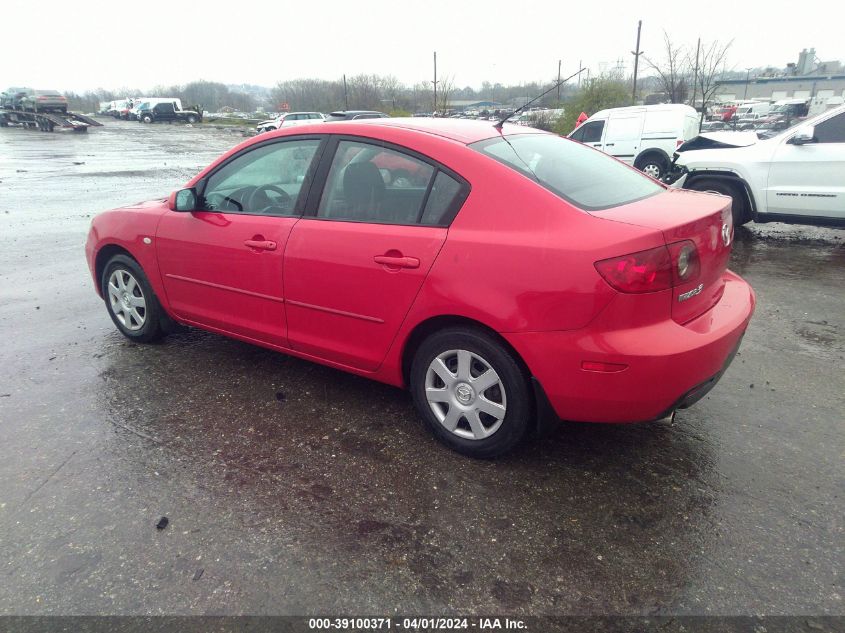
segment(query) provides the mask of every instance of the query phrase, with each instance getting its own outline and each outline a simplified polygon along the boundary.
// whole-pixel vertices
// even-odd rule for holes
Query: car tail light
[[[674,263],[673,269],[674,281],[674,285],[685,283],[697,278],[700,273],[700,262],[695,243],[689,240],[679,242],[675,242],[668,247]]]
[[[625,293],[644,293],[665,290],[680,284],[690,282],[700,275],[700,260],[694,243],[689,239],[664,246],[595,262],[596,271],[615,289]]]
[[[664,246],[617,257],[603,260],[595,263],[595,267],[601,276],[614,288],[622,292],[631,293],[639,293],[652,292],[667,289],[672,286],[672,262],[668,249]]]

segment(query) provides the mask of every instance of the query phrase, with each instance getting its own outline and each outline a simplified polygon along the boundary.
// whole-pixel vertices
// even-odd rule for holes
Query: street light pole
[[[638,23],[636,46],[636,50],[631,52],[635,58],[634,64],[632,98],[632,104],[636,104],[637,84],[638,66],[639,56],[643,53],[640,50],[640,41],[642,21],[641,19]]]
[[[747,68],[747,73],[745,85],[744,100],[747,99],[748,87],[749,86],[750,70],[753,68]]]

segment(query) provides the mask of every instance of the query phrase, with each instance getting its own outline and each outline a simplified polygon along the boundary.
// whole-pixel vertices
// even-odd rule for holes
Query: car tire
[[[197,120],[195,116],[191,115],[190,114],[187,118],[187,123],[192,124],[196,123]]]
[[[136,342],[147,343],[160,339],[164,334],[162,323],[165,314],[147,278],[139,264],[133,258],[119,254],[112,257],[105,266],[101,282],[102,293],[108,313],[118,330],[129,339]]]
[[[668,161],[661,155],[652,153],[638,159],[635,167],[647,175],[658,181],[666,174],[668,167]]]
[[[740,226],[745,224],[752,220],[751,214],[748,208],[748,201],[744,189],[741,184],[735,183],[723,178],[696,178],[688,185],[685,188],[697,191],[712,191],[732,198],[732,213],[734,226]]]
[[[529,430],[534,410],[533,396],[527,373],[513,352],[497,338],[481,329],[458,327],[435,332],[422,342],[414,354],[410,374],[410,389],[417,410],[435,436],[448,447],[462,454],[477,458],[494,458],[511,450],[523,440]]]
[[[144,115],[141,119],[142,122],[144,123],[151,124],[152,122],[152,117],[149,115]]]

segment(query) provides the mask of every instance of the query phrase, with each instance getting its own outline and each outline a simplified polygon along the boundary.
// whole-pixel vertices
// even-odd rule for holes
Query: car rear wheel
[[[492,458],[511,450],[524,438],[529,428],[533,409],[533,403],[528,376],[513,353],[498,340],[480,329],[466,328],[451,328],[435,333],[424,340],[414,356],[410,376],[410,385],[416,408],[436,437],[452,449],[469,456],[481,458]]]
[[[187,118],[187,123],[192,124],[194,124],[197,120],[195,116],[191,115],[190,114]]]
[[[163,311],[141,267],[130,257],[123,255],[115,255],[106,265],[102,276],[101,285],[108,313],[119,331],[129,339],[138,342],[151,342],[160,338],[164,333],[162,326]]]
[[[712,191],[732,198],[732,213],[734,226],[740,226],[745,224],[751,220],[751,215],[748,209],[748,202],[744,191],[742,185],[720,178],[699,178],[694,180],[686,188],[697,191]]]
[[[144,115],[141,119],[142,122],[147,123],[152,123],[152,117],[149,115]]]

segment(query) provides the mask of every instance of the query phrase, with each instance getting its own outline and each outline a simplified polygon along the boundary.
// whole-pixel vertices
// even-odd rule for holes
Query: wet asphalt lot
[[[92,286],[82,249],[92,213],[126,203],[166,195],[242,137],[230,131],[106,121],[106,126],[83,135],[0,129],[0,614],[455,614],[843,614],[845,483],[845,232],[775,225],[738,231],[732,267],[754,285],[760,302],[738,358],[711,395],[667,424],[612,426],[563,424],[553,434],[495,462],[471,461],[440,447],[417,421],[409,397],[399,390],[207,333],[191,331],[152,346],[132,345],[116,332]],[[171,519],[166,530],[154,528],[161,515]]]

